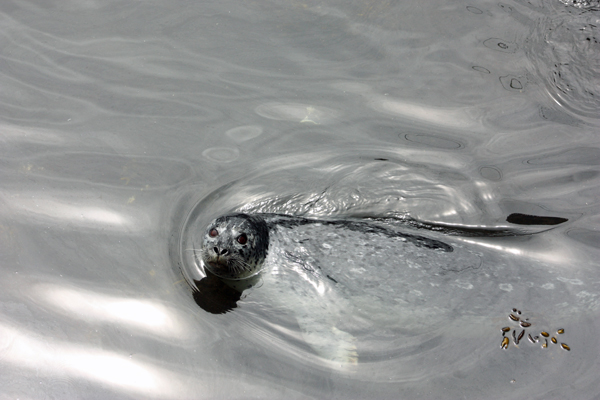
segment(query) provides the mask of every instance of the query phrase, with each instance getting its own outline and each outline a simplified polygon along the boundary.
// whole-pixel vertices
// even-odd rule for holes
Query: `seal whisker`
[[[244,270],[250,270],[251,266],[243,260],[239,258],[235,258],[230,260],[230,263],[232,267],[237,271],[235,272],[241,272]]]

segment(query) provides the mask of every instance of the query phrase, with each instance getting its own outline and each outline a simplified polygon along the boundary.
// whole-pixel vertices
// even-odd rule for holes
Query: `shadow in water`
[[[241,297],[241,292],[229,286],[220,279],[208,271],[205,270],[207,276],[198,281],[194,281],[196,289],[193,294],[194,301],[203,309],[208,312],[214,314],[223,314],[228,312],[237,307],[237,302]]]

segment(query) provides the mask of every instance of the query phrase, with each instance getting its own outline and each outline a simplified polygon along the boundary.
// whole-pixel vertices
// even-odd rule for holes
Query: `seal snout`
[[[219,247],[215,246],[213,249],[215,253],[219,256],[225,255],[229,253],[229,250],[226,248],[222,248],[224,249],[219,250]]]
[[[217,245],[212,248],[214,254],[207,258],[207,262],[210,266],[214,268],[221,269],[228,268],[229,264],[229,252],[230,254],[229,248],[221,244],[222,245]]]

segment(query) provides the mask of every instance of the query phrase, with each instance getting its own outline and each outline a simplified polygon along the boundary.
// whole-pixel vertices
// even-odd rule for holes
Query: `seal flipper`
[[[358,364],[358,354],[356,344],[356,338],[352,335],[333,326],[320,322],[315,321],[311,318],[303,318],[298,316],[298,323],[302,330],[302,334],[307,344],[311,346],[327,363],[344,369],[350,366]]]
[[[345,369],[358,363],[358,355],[356,343],[356,339],[352,334],[340,329],[336,325],[344,316],[349,314],[351,306],[347,300],[342,298],[334,291],[327,290],[324,294],[316,289],[306,301],[294,307],[294,313],[303,338],[306,342],[320,357],[324,361],[332,367]],[[314,295],[322,296],[321,301],[314,302]]]
[[[355,336],[343,330],[342,322],[349,320],[352,314],[352,305],[335,286],[337,284],[322,273],[317,261],[299,248],[294,249],[293,253],[283,250],[284,246],[280,244],[272,247],[275,252],[281,252],[275,258],[282,263],[267,269],[273,274],[265,279],[277,280],[265,284],[261,290],[265,291],[278,290],[270,296],[278,297],[279,301],[295,318],[305,343],[312,348],[322,361],[331,368],[346,369],[358,363],[358,356]]]

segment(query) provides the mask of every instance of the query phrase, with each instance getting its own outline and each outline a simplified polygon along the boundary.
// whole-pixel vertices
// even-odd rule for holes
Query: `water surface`
[[[576,7],[557,2],[409,3],[371,2],[161,2],[35,1],[4,1],[0,7],[1,39],[0,150],[1,200],[0,391],[5,398],[427,398],[596,398],[600,393],[597,356],[599,320],[598,201],[599,174],[598,5]],[[238,307],[225,314],[211,314],[198,306],[186,277],[189,217],[205,221],[231,210],[284,213],[322,218],[363,218],[367,216],[403,216],[448,226],[497,226],[547,232],[506,238],[452,236],[445,239],[479,255],[481,268],[444,274],[448,291],[461,294],[463,302],[445,305],[441,296],[420,304],[415,281],[401,296],[408,309],[433,303],[437,306],[433,326],[385,327],[380,319],[371,329],[355,330],[357,363],[345,369],[327,363],[303,336],[299,319],[258,288],[238,302]],[[550,342],[546,349],[522,339],[517,347],[510,336],[520,323],[508,319],[514,307],[533,325],[526,332],[539,335],[543,329],[570,346],[569,352]],[[560,225],[517,225],[506,220],[511,213],[568,219]],[[501,349],[503,326],[511,328],[508,349]]]

